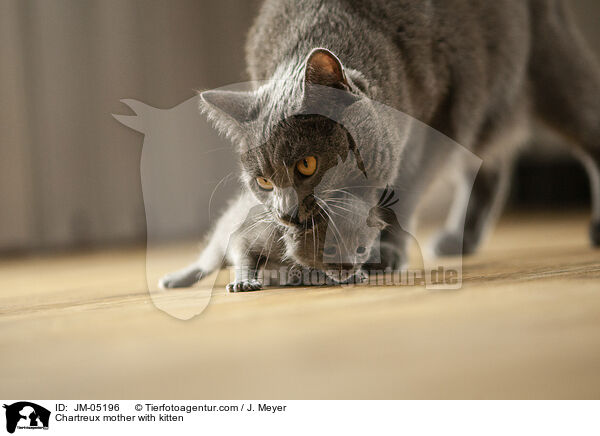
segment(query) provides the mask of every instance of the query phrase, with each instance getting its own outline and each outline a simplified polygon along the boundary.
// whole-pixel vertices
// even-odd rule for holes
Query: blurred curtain
[[[53,247],[81,246],[145,240],[145,222],[140,183],[139,165],[142,137],[113,120],[111,113],[130,113],[119,99],[134,98],[160,108],[171,107],[194,95],[195,90],[220,86],[245,79],[243,47],[246,33],[257,8],[255,1],[224,0],[214,1],[181,0],[173,1],[126,0],[0,0],[0,251]]]

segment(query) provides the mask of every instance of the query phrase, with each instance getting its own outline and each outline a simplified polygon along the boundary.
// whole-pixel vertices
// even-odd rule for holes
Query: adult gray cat
[[[281,231],[295,261],[311,264],[298,237],[309,227],[325,230],[328,219],[313,221],[323,206],[339,200],[340,191],[315,200],[315,192],[336,167],[336,156],[357,152],[364,160],[348,178],[358,180],[360,171],[367,175],[372,186],[410,186],[412,195],[400,196],[405,223],[409,223],[421,193],[447,161],[457,173],[456,199],[446,228],[436,242],[436,253],[444,255],[474,252],[502,206],[514,154],[536,128],[548,128],[562,136],[584,162],[592,183],[593,218],[591,230],[592,244],[600,245],[600,86],[600,68],[578,32],[565,1],[558,0],[266,0],[250,33],[246,53],[251,80],[272,79],[252,92],[209,91],[202,93],[205,111],[218,129],[231,138],[240,151],[244,184],[283,227]],[[470,196],[466,181],[473,168],[444,154],[422,149],[427,141],[411,141],[411,125],[388,125],[370,112],[366,99],[384,103],[423,122],[479,155],[484,162]],[[384,232],[381,237],[384,245],[382,264],[398,268],[403,262],[404,232]],[[336,122],[326,115],[330,105],[342,118],[359,123],[371,119],[372,141],[357,144],[349,132],[351,125]],[[379,191],[374,188],[363,197],[367,204],[375,202]],[[464,231],[458,220],[452,218],[466,214]]]

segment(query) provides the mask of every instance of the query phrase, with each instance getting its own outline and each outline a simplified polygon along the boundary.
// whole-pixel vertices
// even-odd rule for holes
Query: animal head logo
[[[51,412],[45,408],[34,403],[25,401],[21,401],[8,405],[4,405],[6,417],[6,430],[10,433],[14,433],[17,428],[21,429],[48,429]]]
[[[320,232],[311,239],[304,236],[295,237],[286,231],[281,238],[288,247],[296,247],[295,258],[301,265],[342,270],[354,265],[399,268],[407,263],[403,256],[394,256],[394,264],[382,264],[381,259],[397,249],[392,242],[400,233],[409,235],[403,239],[421,248],[429,245],[410,234],[413,215],[407,213],[422,195],[424,187],[414,183],[418,171],[437,167],[427,163],[431,156],[443,155],[447,160],[460,153],[478,169],[481,161],[462,146],[408,115],[382,104],[365,99],[345,103],[333,111],[325,105],[311,103],[310,114],[294,110],[282,119],[273,119],[244,125],[246,137],[225,135],[211,124],[199,109],[203,105],[199,95],[169,109],[157,109],[135,100],[122,100],[136,115],[112,115],[122,124],[144,135],[141,159],[141,178],[147,225],[146,271],[148,288],[156,306],[181,319],[188,319],[202,312],[208,303],[217,277],[202,282],[193,291],[187,290],[174,299],[156,285],[165,273],[165,265],[177,266],[166,257],[162,242],[184,237],[189,241],[200,241],[232,199],[239,195],[240,185],[235,180],[241,177],[248,183],[248,175],[239,170],[247,161],[264,157],[262,148],[285,151],[286,135],[277,135],[278,129],[295,129],[307,148],[313,142],[302,136],[302,125],[318,118],[338,133],[346,135],[353,147],[347,154],[331,151],[326,174],[303,192],[292,186],[278,193],[253,192],[272,215],[276,212],[292,221],[297,214],[300,222],[306,204],[320,211],[324,224],[317,226]],[[369,153],[375,140],[394,142],[390,148],[403,154],[403,159]],[[460,288],[460,279],[439,284],[425,273],[427,288]],[[422,263],[423,271],[435,271],[441,265],[441,261],[423,252]],[[259,89],[266,84],[235,85],[226,89]],[[191,263],[198,254],[195,247],[181,263]],[[382,169],[399,175],[391,185]],[[353,178],[340,183],[340,174],[353,174]],[[387,168],[384,159],[397,161],[393,169]],[[453,262],[452,267],[460,276],[461,262]],[[404,152],[416,142],[417,153]],[[457,229],[465,218],[455,216]],[[255,140],[254,146],[246,141],[248,136]],[[230,144],[237,139],[246,145]],[[236,216],[242,226],[245,217]],[[306,162],[307,170],[313,162]]]
[[[212,286],[208,285],[194,291],[179,295],[176,302],[172,297],[175,292],[168,296],[155,285],[165,272],[164,265],[173,261],[162,248],[165,241],[186,239],[196,242],[201,240],[206,230],[216,221],[218,214],[236,194],[236,161],[235,151],[209,124],[199,111],[199,97],[195,96],[170,109],[158,109],[135,100],[127,99],[121,101],[134,111],[135,115],[113,115],[114,118],[126,126],[144,135],[140,165],[141,183],[144,202],[147,234],[146,265],[147,286],[154,304],[160,309],[179,319],[189,319],[203,311],[210,298]],[[188,262],[197,255],[195,244],[183,255],[181,262]]]

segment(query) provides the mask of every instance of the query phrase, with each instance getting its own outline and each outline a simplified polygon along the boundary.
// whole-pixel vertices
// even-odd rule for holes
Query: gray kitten
[[[400,195],[401,227],[409,229],[421,193],[450,161],[456,176],[456,196],[445,230],[437,237],[436,250],[439,255],[474,253],[501,209],[509,181],[511,164],[518,150],[538,128],[549,129],[561,136],[586,165],[592,185],[593,217],[591,232],[592,245],[600,245],[600,88],[600,68],[576,28],[566,1],[556,0],[266,0],[250,33],[247,46],[248,71],[252,80],[272,79],[251,92],[209,91],[202,93],[203,109],[218,129],[232,139],[240,152],[244,185],[280,225],[287,255],[298,262],[319,268],[325,265],[310,258],[310,249],[326,248],[319,240],[311,244],[298,243],[306,230],[325,236],[329,222],[321,214],[338,200],[350,204],[346,186],[364,175],[370,188],[362,191],[361,201],[368,205],[375,204],[383,186],[411,187]],[[378,101],[423,122],[480,156],[484,160],[471,193],[467,181],[475,169],[422,140],[413,140],[411,122],[399,122],[375,112],[369,101]],[[403,264],[407,232],[392,231],[381,225],[381,265],[397,268]],[[355,167],[336,172],[337,156],[357,155]],[[361,247],[371,250],[378,232],[371,233]],[[358,256],[355,265],[370,261]],[[329,175],[343,174],[344,180]],[[460,217],[467,216],[463,227]]]
[[[221,216],[209,237],[197,261],[183,269],[167,275],[159,281],[159,288],[189,287],[204,277],[224,265],[235,265],[235,280],[227,286],[228,290],[234,292],[258,290],[262,285],[258,280],[258,269],[266,263],[271,252],[275,254],[271,260],[281,264],[284,260],[280,254],[283,250],[279,226],[275,225],[269,214],[261,204],[251,195],[247,193],[243,193],[229,205],[225,213]]]

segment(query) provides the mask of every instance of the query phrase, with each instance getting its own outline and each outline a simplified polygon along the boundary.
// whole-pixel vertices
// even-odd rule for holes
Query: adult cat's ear
[[[344,71],[343,67],[339,59],[330,51],[324,48],[315,48],[310,53],[306,61],[305,78],[305,82],[309,84],[325,86],[346,90],[350,89]]]
[[[228,117],[239,123],[250,121],[252,108],[256,98],[250,92],[242,92],[219,90],[204,91],[200,94],[201,100],[201,109],[209,113],[209,118],[219,119],[219,115]]]

